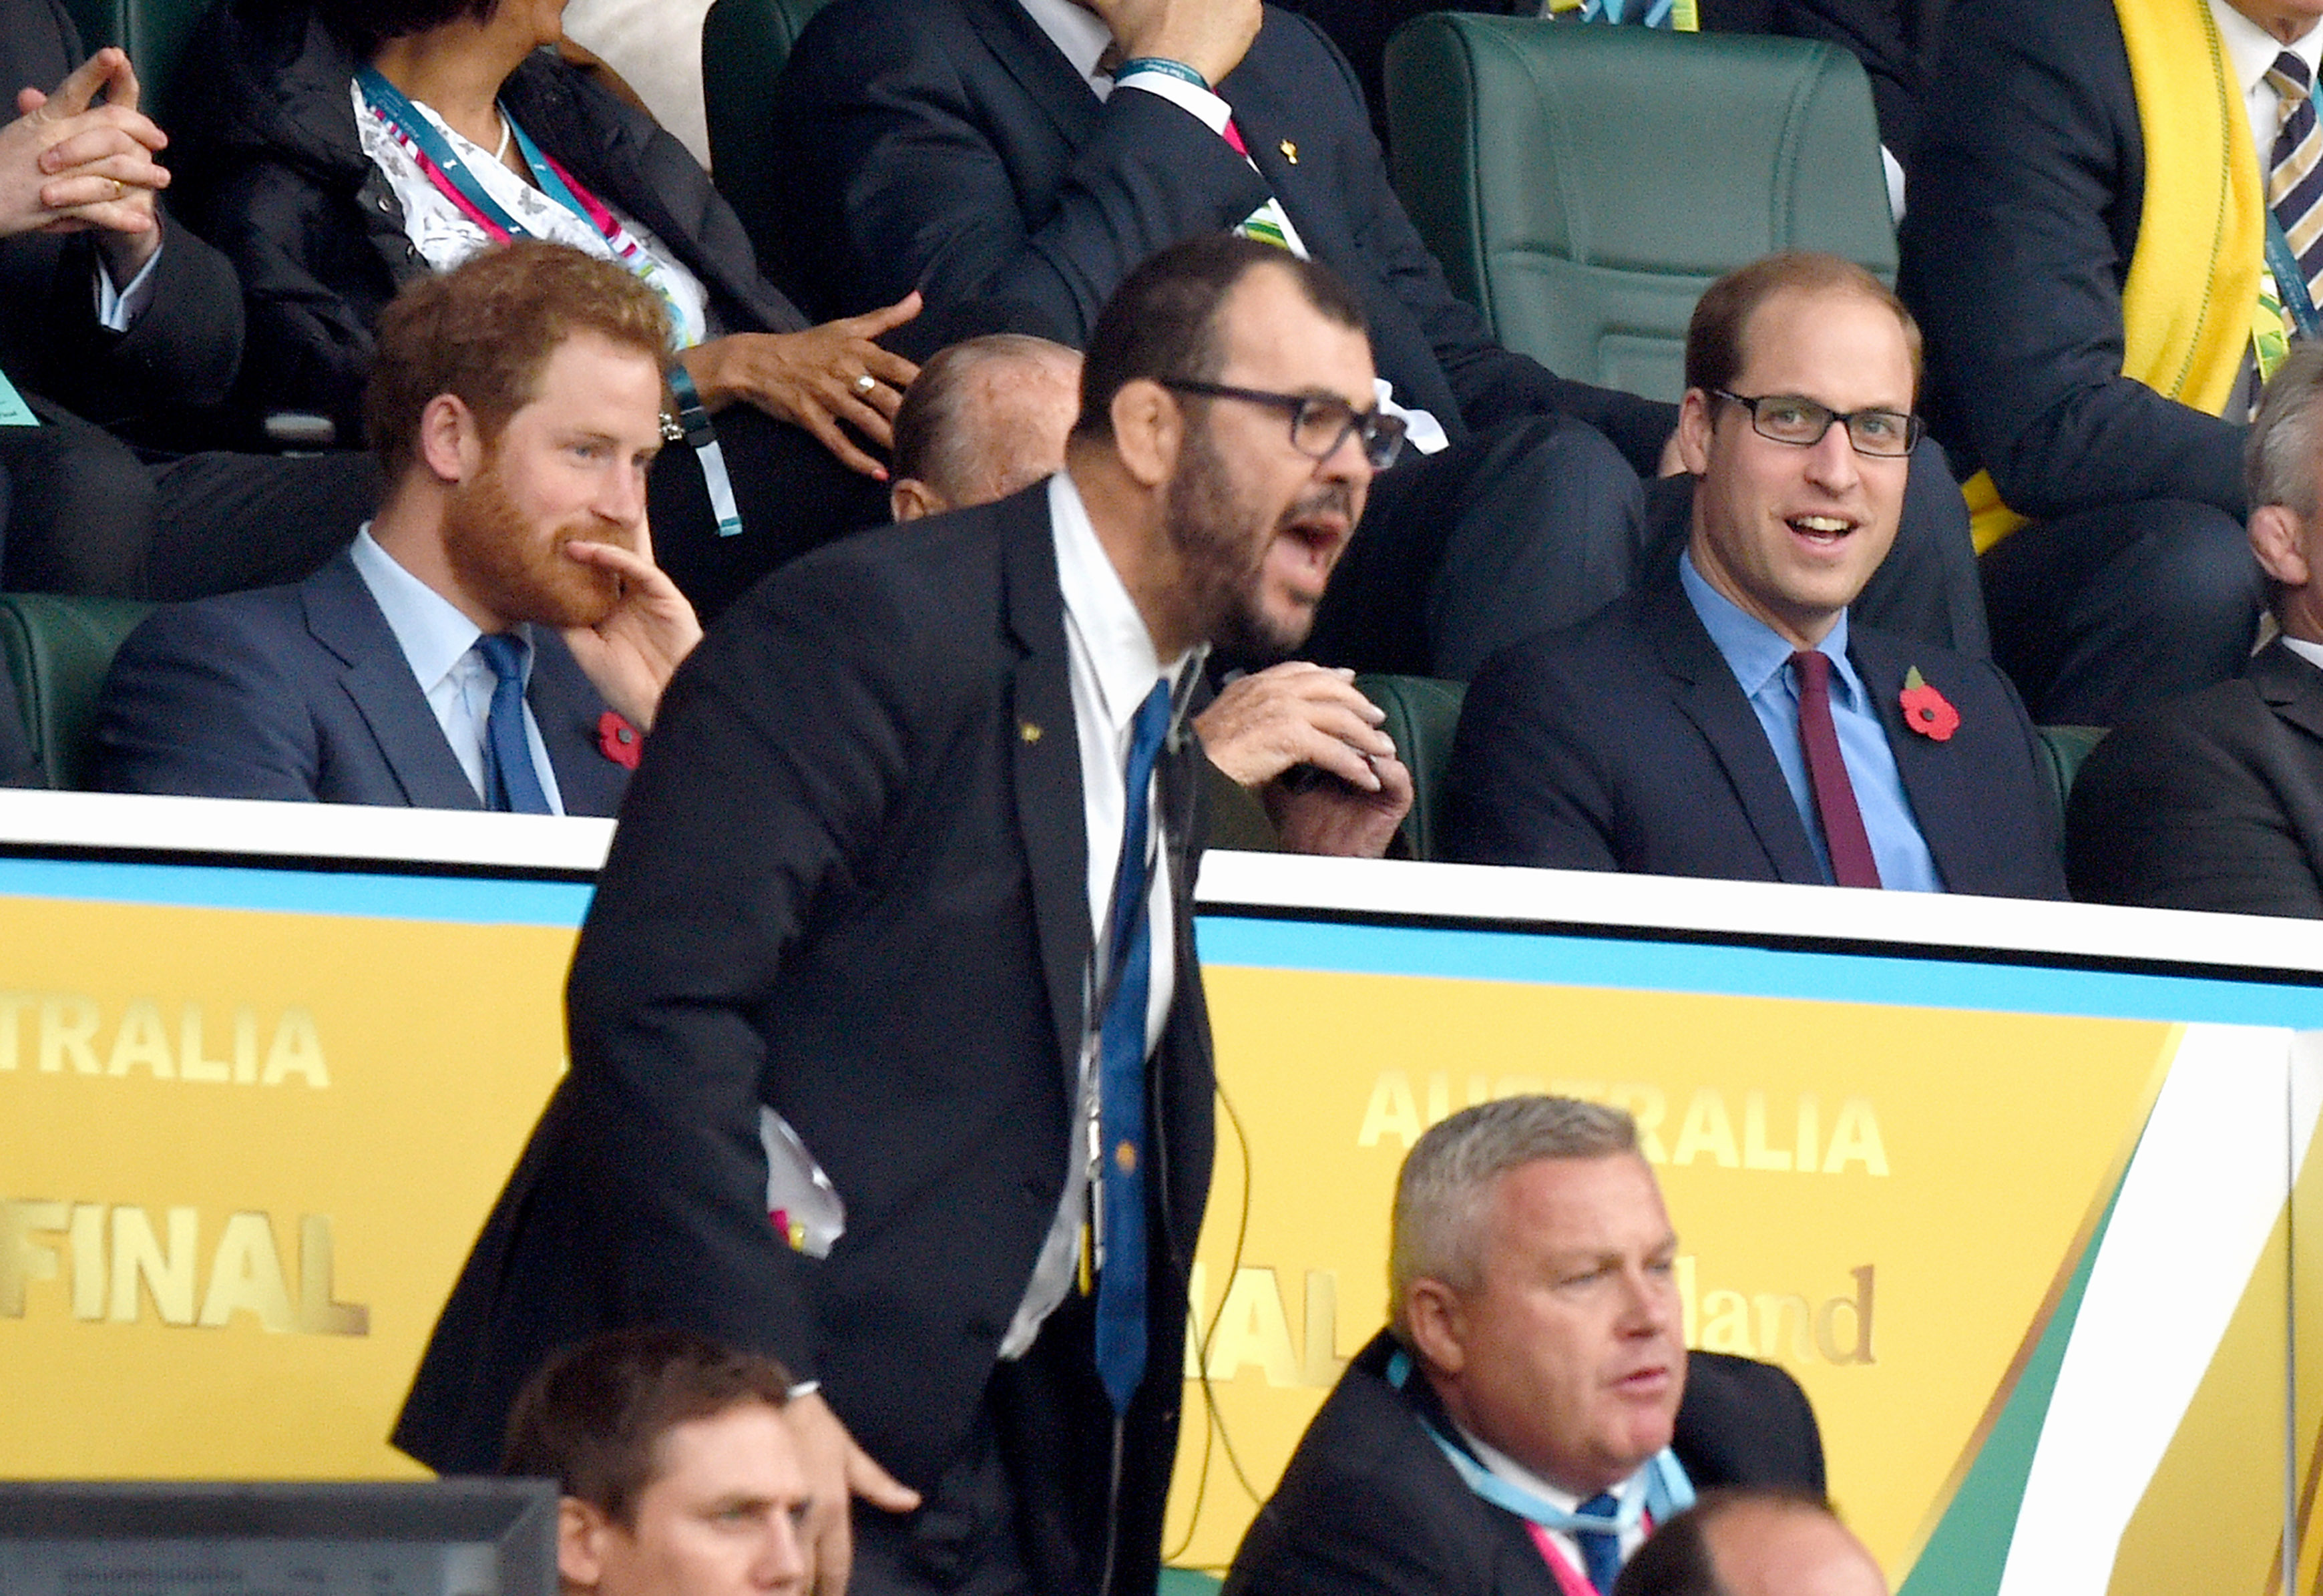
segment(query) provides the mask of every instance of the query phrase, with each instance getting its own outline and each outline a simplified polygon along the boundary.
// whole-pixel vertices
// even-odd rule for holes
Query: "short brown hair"
[[[1893,290],[1863,267],[1833,254],[1792,250],[1768,256],[1721,277],[1702,295],[1690,319],[1685,344],[1685,377],[1686,387],[1709,392],[1731,389],[1749,361],[1745,342],[1749,321],[1763,303],[1782,292],[1850,291],[1878,303],[1896,316],[1903,330],[1911,362],[1915,407],[1923,371],[1923,339],[1915,320]]]
[[[1131,381],[1211,380],[1226,361],[1219,322],[1225,301],[1250,271],[1271,266],[1290,272],[1306,302],[1329,322],[1366,332],[1364,307],[1352,289],[1328,268],[1273,245],[1225,232],[1200,234],[1155,252],[1126,276],[1100,312],[1088,344],[1082,371],[1080,411],[1072,436],[1099,441],[1112,438],[1111,402]]]
[[[449,272],[419,280],[406,288],[381,316],[365,406],[367,440],[391,482],[418,454],[420,420],[429,403],[441,395],[457,396],[476,417],[487,438],[495,438],[512,415],[536,396],[540,371],[557,347],[575,332],[592,332],[645,353],[667,371],[671,324],[660,295],[620,266],[559,244],[520,239],[479,254]]]
[[[556,1355],[528,1380],[511,1408],[500,1470],[503,1476],[555,1478],[563,1494],[593,1504],[623,1527],[631,1527],[638,1500],[657,1475],[656,1454],[663,1435],[673,1427],[755,1401],[778,1410],[786,1404],[793,1380],[779,1362],[767,1356],[731,1350],[691,1333],[663,1327],[610,1332]]]

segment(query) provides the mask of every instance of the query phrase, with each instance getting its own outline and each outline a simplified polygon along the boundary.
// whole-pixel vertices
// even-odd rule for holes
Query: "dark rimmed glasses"
[[[1743,406],[1749,413],[1754,432],[1775,442],[1808,448],[1819,443],[1834,423],[1843,426],[1852,449],[1866,456],[1883,458],[1908,457],[1923,435],[1924,424],[1919,416],[1884,409],[1838,412],[1813,400],[1792,395],[1745,396],[1724,390],[1712,390],[1714,397]]]
[[[1385,470],[1397,461],[1406,436],[1406,422],[1377,408],[1359,412],[1340,399],[1327,396],[1287,394],[1185,379],[1160,379],[1161,385],[1173,391],[1207,398],[1237,399],[1274,408],[1290,417],[1291,446],[1306,456],[1319,461],[1327,459],[1340,448],[1351,435],[1358,438],[1364,457],[1374,470]]]

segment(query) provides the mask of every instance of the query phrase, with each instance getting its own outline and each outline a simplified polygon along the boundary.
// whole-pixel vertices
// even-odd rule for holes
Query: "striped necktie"
[[[2264,79],[2282,99],[2282,115],[2272,154],[2267,184],[2268,203],[2298,262],[2310,296],[2323,298],[2323,138],[2312,97],[2313,77],[2306,62],[2291,50],[2281,51]],[[2278,285],[2279,298],[2286,285]]]
[[[1647,26],[1677,32],[1699,32],[1698,0],[1549,0],[1547,14],[1584,22]]]

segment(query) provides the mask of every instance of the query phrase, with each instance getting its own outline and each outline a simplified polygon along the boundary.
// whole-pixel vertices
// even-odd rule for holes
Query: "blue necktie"
[[[524,665],[528,644],[519,637],[506,633],[482,635],[474,646],[496,678],[485,731],[487,807],[498,811],[540,814],[552,812],[533,763],[525,721]]]
[[[1619,1536],[1608,1532],[1575,1530],[1573,1536],[1583,1555],[1589,1581],[1598,1591],[1611,1593],[1621,1564]],[[1620,1504],[1611,1492],[1602,1492],[1578,1505],[1577,1514],[1611,1518],[1619,1515]]]
[[[1144,1167],[1146,1018],[1151,986],[1151,919],[1147,907],[1149,786],[1171,714],[1169,683],[1158,682],[1134,714],[1125,774],[1125,822],[1108,934],[1115,992],[1102,1016],[1099,1041],[1098,1096],[1104,1253],[1096,1310],[1095,1358],[1100,1378],[1116,1414],[1125,1412],[1142,1377],[1147,1358]]]

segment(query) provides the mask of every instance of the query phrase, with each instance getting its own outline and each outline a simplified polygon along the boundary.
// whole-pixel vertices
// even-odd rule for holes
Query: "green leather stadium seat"
[[[2065,725],[2035,728],[2061,817],[2081,764],[2107,734],[2108,728]]]
[[[716,186],[743,220],[761,262],[770,267],[785,255],[776,223],[778,161],[773,147],[767,113],[770,91],[801,32],[826,0],[715,0],[704,20],[702,45],[705,111]]]
[[[141,108],[167,130],[172,126],[171,108],[179,67],[189,35],[211,0],[67,0],[67,7],[87,49],[92,52],[106,44],[119,45],[127,52],[138,74],[142,91]]]
[[[1681,397],[1684,330],[1699,294],[1721,274],[1778,249],[1813,248],[1849,257],[1892,282],[1896,257],[1869,85],[1853,56],[1825,44],[1776,38],[1563,25],[1529,19],[1447,13],[1419,16],[1389,42],[1385,69],[1396,189],[1455,291],[1483,310],[1500,339],[1566,376],[1670,401]]]
[[[1450,681],[1379,674],[1364,674],[1357,676],[1355,685],[1386,713],[1382,727],[1414,776],[1414,803],[1400,829],[1413,859],[1434,860],[1443,807],[1443,782],[1464,693],[1464,684]]]
[[[128,635],[155,606],[142,601],[21,593],[0,595],[0,655],[15,686],[18,704],[47,786],[59,791],[87,787],[92,765],[91,738],[98,695],[115,655]]]

